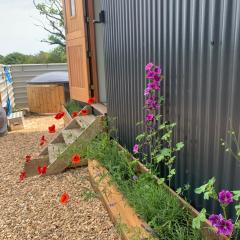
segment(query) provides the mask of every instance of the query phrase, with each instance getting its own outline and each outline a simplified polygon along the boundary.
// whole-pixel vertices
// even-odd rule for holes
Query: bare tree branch
[[[48,39],[49,40],[43,40],[43,42],[46,42],[52,45],[53,44],[57,44],[61,46],[65,46],[65,39],[64,18],[63,11],[62,7],[61,0],[32,0],[35,7],[39,12],[41,15],[45,16],[45,17],[49,24],[49,26],[48,26],[40,20],[41,25],[35,24],[35,25],[42,28],[50,34]],[[50,42],[49,38],[52,38]]]

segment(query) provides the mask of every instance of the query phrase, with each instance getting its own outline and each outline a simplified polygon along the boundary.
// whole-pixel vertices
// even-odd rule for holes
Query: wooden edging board
[[[88,168],[90,180],[91,184],[93,188],[99,195],[106,209],[107,210],[112,221],[116,226],[120,233],[123,240],[142,239],[154,239],[151,234],[147,230],[147,224],[142,220],[138,217],[133,208],[131,208],[121,192],[120,193],[116,187],[111,181],[108,175],[108,171],[103,167],[102,167],[98,161],[94,160],[88,160]]]
[[[228,240],[228,238],[222,235],[221,236],[217,234],[217,229],[214,229],[211,224],[208,220],[205,220],[202,225],[201,230],[203,237],[205,237],[205,239],[214,240]],[[161,185],[172,195],[176,198],[177,198],[181,206],[183,206],[193,217],[197,217],[199,213],[195,208],[186,201],[179,195],[173,190],[164,183]],[[137,161],[136,172],[145,173],[149,172],[150,170],[143,165],[139,160],[134,157],[124,148],[117,142],[115,140],[115,142],[118,146],[120,150],[124,151],[130,154],[131,156],[130,160],[135,161]],[[160,179],[156,176],[153,176],[157,179],[155,180],[159,180]]]

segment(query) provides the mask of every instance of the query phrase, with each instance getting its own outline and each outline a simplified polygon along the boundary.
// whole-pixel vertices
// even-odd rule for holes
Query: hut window
[[[75,0],[70,0],[70,14],[71,16],[75,16]]]

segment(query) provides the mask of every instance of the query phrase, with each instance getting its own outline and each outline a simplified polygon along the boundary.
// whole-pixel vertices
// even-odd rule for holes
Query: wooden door
[[[87,51],[87,35],[85,27],[84,11],[84,0],[63,0],[64,5],[66,36],[66,43],[68,62],[69,76],[69,80],[70,94],[72,99],[80,101],[86,102],[90,96],[90,89],[89,71]]]

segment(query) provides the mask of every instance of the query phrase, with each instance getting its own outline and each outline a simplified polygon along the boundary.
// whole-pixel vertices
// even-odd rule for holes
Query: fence
[[[55,71],[67,71],[67,64],[57,63],[55,64],[25,64],[13,65],[11,66],[13,79],[13,85],[15,97],[16,108],[21,108],[28,107],[26,86],[27,82],[31,80],[34,77],[44,73]]]
[[[1,105],[7,109],[7,114],[9,115],[14,107],[15,107],[15,101],[14,97],[13,84],[12,80],[11,71],[9,67],[4,65],[0,65],[0,101]]]
[[[138,129],[134,125],[144,117],[142,109],[144,101],[143,93],[145,84],[144,74],[144,65],[150,61],[162,66],[165,75],[164,88],[166,102],[164,113],[169,120],[178,123],[174,139],[184,141],[185,147],[177,161],[177,168],[176,187],[189,183],[191,188],[189,197],[197,208],[203,207],[207,203],[194,193],[194,188],[215,175],[217,179],[217,189],[240,189],[240,164],[223,151],[220,145],[220,138],[227,138],[226,134],[230,126],[229,118],[240,139],[240,119],[240,70],[239,66],[240,60],[240,0],[229,1],[221,0],[153,0],[149,1],[145,0],[103,0],[103,9],[106,13],[105,35],[104,40],[105,50],[108,108],[110,116],[117,117],[119,136],[121,143],[132,149]],[[212,202],[208,207],[212,212],[217,206]]]

